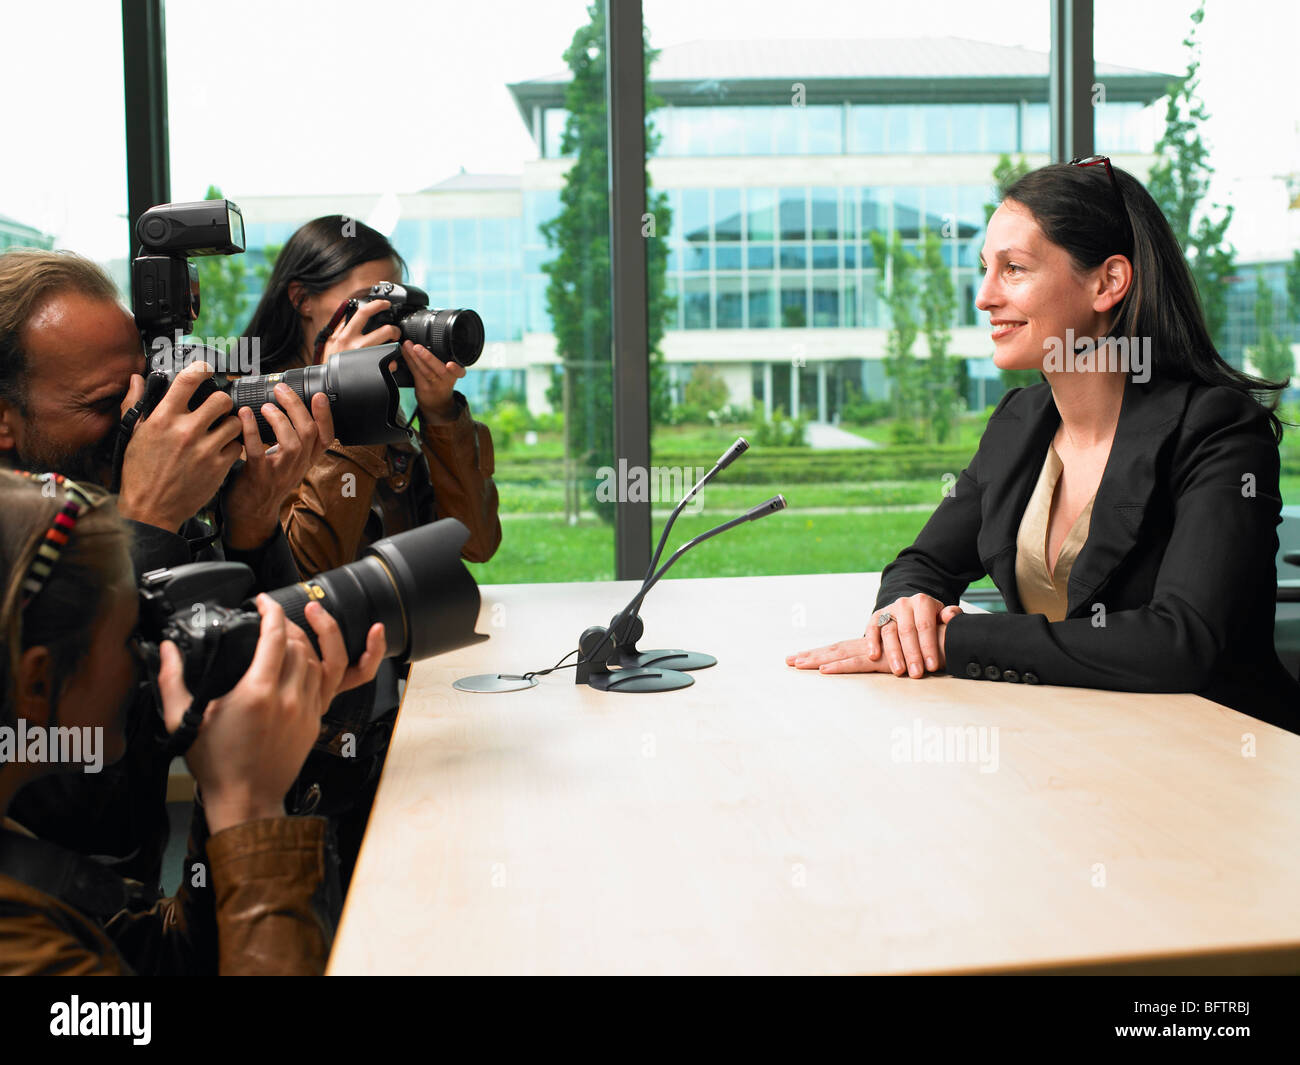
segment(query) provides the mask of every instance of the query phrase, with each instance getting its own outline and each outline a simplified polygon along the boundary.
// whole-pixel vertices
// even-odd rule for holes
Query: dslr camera
[[[400,330],[402,338],[423,346],[442,361],[454,361],[465,367],[471,366],[479,359],[484,343],[484,327],[480,316],[471,309],[430,309],[428,293],[414,286],[382,282],[371,287],[367,294],[348,300],[344,320],[349,320],[360,306],[378,300],[386,300],[392,304],[391,308],[375,315],[368,323],[364,332],[368,333],[386,325],[395,325]]]
[[[318,601],[339,624],[350,663],[362,655],[369,629],[376,620],[385,624],[386,656],[405,664],[484,641],[488,636],[474,632],[481,604],[478,587],[459,556],[470,532],[458,519],[448,518],[374,542],[362,559],[268,594],[282,606],[288,619],[306,632],[316,650],[320,650],[304,612],[308,602]],[[156,695],[161,641],[172,640],[182,653],[185,684],[199,706],[232,690],[252,663],[262,622],[251,594],[255,583],[252,570],[240,563],[206,562],[150,571],[139,582],[140,616],[134,645]]]

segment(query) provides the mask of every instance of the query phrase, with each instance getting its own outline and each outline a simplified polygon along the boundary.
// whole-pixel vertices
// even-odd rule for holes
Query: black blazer
[[[945,640],[946,669],[955,676],[1143,692],[1192,692],[1291,731],[1300,733],[1300,684],[1283,669],[1273,645],[1279,512],[1279,454],[1262,407],[1236,389],[1161,379],[1141,385],[1127,382],[1114,441],[1092,510],[1089,535],[1070,572],[1067,617],[1059,623],[1025,613],[1018,596],[1015,572],[1017,532],[1060,418],[1047,383],[1008,392],[991,416],[976,455],[918,536],[883,572],[876,608],[921,591],[947,604],[956,603],[969,583],[989,573],[1002,594],[1009,614],[961,614],[948,625]]]

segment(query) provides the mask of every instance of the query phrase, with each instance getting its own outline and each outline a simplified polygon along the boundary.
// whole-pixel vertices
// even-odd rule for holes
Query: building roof
[[[484,190],[500,189],[518,192],[522,184],[522,174],[512,174],[469,173],[462,171],[430,186],[420,191],[427,192],[437,191]]]
[[[678,106],[789,102],[793,82],[805,84],[810,104],[825,96],[836,102],[908,102],[1047,100],[1050,57],[1048,52],[954,37],[925,37],[892,39],[770,40],[700,40],[662,48],[651,69],[651,85],[664,102]],[[1174,75],[1098,62],[1093,76],[1105,85],[1107,100],[1152,102],[1164,94]],[[527,125],[531,106],[561,107],[570,72],[562,71],[508,86]]]

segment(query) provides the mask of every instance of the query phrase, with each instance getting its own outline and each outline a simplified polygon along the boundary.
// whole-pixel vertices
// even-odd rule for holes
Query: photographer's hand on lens
[[[216,493],[241,451],[239,418],[229,417],[234,403],[227,394],[212,393],[196,411],[189,411],[189,402],[197,387],[213,373],[208,365],[199,362],[182,370],[151,414],[137,424],[124,454],[118,508],[123,517],[174,532],[189,518],[198,512]],[[134,374],[122,409],[123,415],[143,396],[144,380]]]
[[[380,299],[361,304],[350,318],[340,322],[324,346],[321,362],[325,362],[335,354],[398,341],[401,337],[400,329],[395,325],[382,326],[368,333],[364,331],[371,318],[392,308],[389,301]]]
[[[381,622],[375,622],[368,631],[365,651],[356,663],[349,666],[341,632],[328,611],[318,602],[307,603],[304,614],[316,635],[326,669],[326,684],[332,684],[337,693],[365,685],[375,677],[386,650],[385,628]]]
[[[372,627],[363,659],[349,672],[341,633],[334,619],[316,603],[307,609],[307,618],[320,642],[321,655],[318,659],[304,630],[287,620],[281,606],[267,595],[256,599],[261,618],[258,644],[250,667],[232,691],[208,704],[197,738],[185,756],[201,791],[207,820],[212,833],[249,821],[284,816],[283,799],[319,735],[321,717],[351,671],[365,681],[374,675],[382,650],[382,625]],[[161,665],[158,680],[167,728],[174,731],[192,700],[183,680],[183,663],[177,647],[167,640],[161,644]]]
[[[281,407],[268,403],[262,406],[261,413],[274,430],[277,443],[269,446],[262,442],[254,413],[247,407],[238,411],[242,434],[246,464],[231,484],[226,496],[229,545],[235,549],[252,550],[264,543],[278,528],[280,505],[297,489],[308,469],[318,461],[334,437],[333,421],[328,398],[319,392],[313,398],[310,413],[292,388],[282,383],[276,385],[274,394]]]
[[[786,656],[786,663],[801,669],[819,668],[822,673],[890,672],[898,676],[920,677],[943,669],[946,661],[944,648],[947,623],[963,610],[957,605],[945,605],[924,593],[896,600],[892,605],[874,613],[863,637],[839,642],[823,647]],[[887,611],[892,620],[882,627],[877,624],[878,617]]]
[[[414,380],[416,396],[420,412],[426,421],[437,424],[455,421],[459,412],[454,400],[453,395],[457,381],[465,377],[467,373],[466,368],[453,361],[442,362],[425,347],[408,340],[402,342],[402,350]]]

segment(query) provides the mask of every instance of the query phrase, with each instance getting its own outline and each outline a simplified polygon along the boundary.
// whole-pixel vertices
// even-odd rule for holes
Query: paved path
[[[810,447],[814,449],[848,449],[852,448],[871,449],[879,449],[882,445],[827,423],[810,422],[806,428],[806,438]]]

